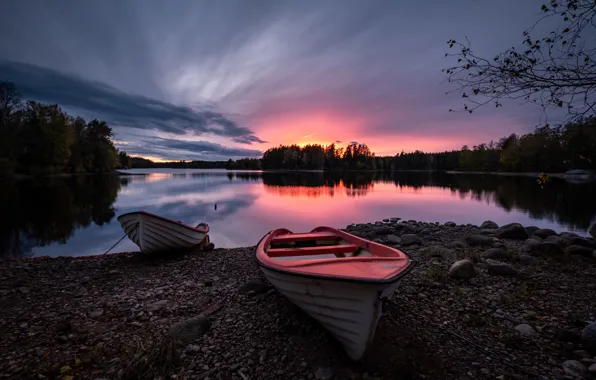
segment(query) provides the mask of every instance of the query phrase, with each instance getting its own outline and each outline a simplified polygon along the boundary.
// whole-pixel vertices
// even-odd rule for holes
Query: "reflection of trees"
[[[280,195],[316,197],[325,196],[332,197],[339,191],[344,191],[349,195],[363,196],[373,189],[374,183],[392,183],[400,189],[418,189],[432,187],[450,189],[453,195],[461,198],[496,204],[508,211],[515,209],[526,212],[533,218],[554,221],[571,227],[584,229],[588,228],[596,213],[596,182],[578,185],[554,178],[541,189],[534,177],[460,174],[449,174],[442,172],[421,171],[417,172],[344,172],[340,174],[317,172],[275,173],[264,172],[262,176],[266,191]]]
[[[0,256],[30,256],[32,248],[37,245],[46,245],[53,242],[65,242],[78,227],[86,227],[93,223],[99,225],[109,222],[115,215],[112,205],[116,199],[120,187],[128,185],[128,179],[115,176],[77,176],[73,177],[38,180],[25,180],[14,182],[2,182],[0,186],[1,190],[0,203]]]

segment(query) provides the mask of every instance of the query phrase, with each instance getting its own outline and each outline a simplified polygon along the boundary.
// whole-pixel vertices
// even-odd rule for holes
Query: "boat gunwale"
[[[132,211],[134,212],[129,212],[118,216],[117,219],[118,220],[123,217],[128,216],[135,214],[144,214],[148,216],[154,217],[159,219],[180,225],[197,232],[204,233],[208,233],[210,229],[208,223],[199,223],[205,226],[204,230],[199,228],[190,226],[181,222],[177,221],[155,214],[145,211]]]
[[[260,239],[256,246],[255,260],[260,267],[276,272],[288,275],[299,277],[332,281],[363,284],[391,284],[399,281],[411,271],[417,264],[416,260],[409,254],[400,250],[398,251],[403,253],[409,261],[407,265],[399,272],[393,276],[387,279],[381,279],[363,278],[343,276],[314,274],[298,272],[286,269],[283,269],[270,266],[262,262],[259,258],[258,250],[265,239],[273,232],[279,230],[285,230],[292,234],[292,232],[283,228],[271,230]],[[310,232],[314,232],[321,228],[328,228],[361,240],[369,240],[329,227],[317,227]]]

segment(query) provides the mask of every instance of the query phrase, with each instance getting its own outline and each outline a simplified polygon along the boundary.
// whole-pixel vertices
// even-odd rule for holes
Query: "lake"
[[[253,246],[264,234],[277,227],[284,227],[296,232],[309,230],[321,224],[342,228],[351,223],[372,222],[391,217],[429,221],[479,224],[485,220],[492,220],[499,224],[513,222],[587,235],[587,230],[596,217],[596,183],[576,184],[554,178],[542,187],[531,177],[466,174],[451,174],[436,172],[352,172],[339,175],[319,172],[274,173],[270,172],[235,172],[220,170],[148,169],[125,171],[133,175],[96,175],[10,181],[0,179],[0,256],[32,257],[37,256],[77,256],[103,253],[124,235],[116,219],[119,214],[143,209],[193,226],[203,221],[211,226],[211,238],[217,247]],[[137,251],[137,246],[125,238],[112,252]]]

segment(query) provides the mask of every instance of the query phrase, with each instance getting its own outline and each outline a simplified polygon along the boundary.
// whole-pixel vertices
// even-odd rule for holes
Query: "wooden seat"
[[[287,243],[299,241],[317,240],[315,241],[336,239],[339,237],[333,233],[325,232],[318,232],[314,233],[292,234],[288,234],[276,236],[272,239],[272,243]]]
[[[343,245],[320,246],[312,247],[290,248],[273,248],[268,250],[267,253],[269,257],[279,257],[302,256],[320,255],[329,254],[341,254],[352,253],[356,252],[359,248],[358,246],[351,244],[341,244]]]

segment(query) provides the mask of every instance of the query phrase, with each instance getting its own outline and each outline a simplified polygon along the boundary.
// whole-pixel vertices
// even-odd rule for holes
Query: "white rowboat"
[[[196,227],[192,227],[173,220],[143,211],[121,214],[117,219],[128,237],[140,248],[143,253],[148,254],[165,251],[174,251],[193,247],[210,242],[208,237],[209,227],[206,223],[201,223]]]
[[[373,340],[378,321],[382,314],[383,301],[391,297],[399,285],[401,279],[413,267],[413,262],[404,252],[328,227],[319,227],[309,233],[295,234],[285,229],[275,230],[264,236],[257,247],[257,261],[266,277],[276,289],[292,302],[314,318],[340,342],[348,356],[354,360],[360,360]]]

